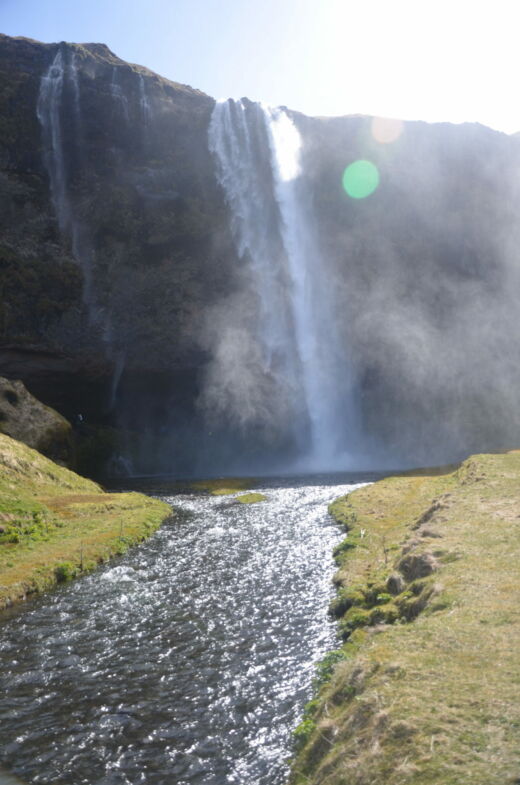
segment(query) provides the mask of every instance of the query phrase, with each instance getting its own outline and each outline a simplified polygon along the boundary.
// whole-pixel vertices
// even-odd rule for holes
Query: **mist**
[[[251,270],[246,253],[256,253],[244,241],[244,211],[250,209],[256,233],[287,231],[287,216],[267,224],[255,188],[246,188],[241,205],[235,204],[225,176],[219,175],[232,211],[242,268],[243,292],[249,291],[249,299],[224,304],[211,343],[212,358],[203,397],[212,409],[247,431],[250,424],[263,435],[276,453],[281,433],[299,440],[288,465],[322,469],[377,468],[435,464],[459,460],[470,452],[505,449],[517,445],[520,437],[520,372],[516,354],[520,336],[516,299],[519,274],[517,220],[519,159],[519,140],[475,125],[404,123],[401,134],[389,145],[376,142],[371,118],[312,119],[290,112],[303,144],[298,186],[306,220],[306,247],[313,243],[312,262],[318,270],[311,284],[318,305],[305,311],[305,341],[315,343],[315,358],[304,355],[295,322],[286,325],[284,348],[293,358],[292,368],[265,359],[266,339],[254,318],[252,297],[268,297],[275,319],[287,307],[297,285],[286,246],[270,259],[272,276],[281,255],[289,262],[284,276],[266,286]],[[366,199],[350,199],[340,184],[345,165],[359,158],[375,162],[381,175],[378,189]],[[265,181],[276,174],[268,155],[252,163],[235,151],[237,166],[248,167],[246,177]],[[308,400],[303,379],[290,384],[291,372],[306,366],[315,384],[315,397]],[[320,435],[329,434],[327,447],[313,442],[312,424],[317,418]],[[245,104],[242,113],[254,112],[252,105]],[[317,401],[325,407],[325,416],[319,413]]]

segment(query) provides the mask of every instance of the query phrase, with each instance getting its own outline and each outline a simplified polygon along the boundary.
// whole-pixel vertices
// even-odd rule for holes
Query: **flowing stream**
[[[327,513],[327,503],[357,486],[360,477],[265,481],[258,489],[268,500],[254,504],[239,504],[230,496],[160,494],[177,509],[177,516],[143,545],[99,571],[5,615],[0,626],[0,694],[1,762],[26,782],[71,785],[283,785],[287,776],[292,732],[310,695],[315,662],[336,643],[334,626],[326,614],[332,591],[333,547],[344,535]]]

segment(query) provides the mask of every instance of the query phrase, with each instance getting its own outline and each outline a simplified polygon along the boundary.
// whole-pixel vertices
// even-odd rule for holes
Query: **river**
[[[268,498],[257,504],[237,504],[232,497],[188,493],[160,495],[175,507],[177,515],[143,545],[102,569],[0,617],[0,761],[26,782],[68,785],[282,785],[287,777],[293,730],[312,691],[314,664],[327,650],[337,646],[334,627],[327,614],[334,570],[332,551],[344,534],[327,514],[327,502],[356,488],[363,477],[325,477],[263,481],[254,489]]]

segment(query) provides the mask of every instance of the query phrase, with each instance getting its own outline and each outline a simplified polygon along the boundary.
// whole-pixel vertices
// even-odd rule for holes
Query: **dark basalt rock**
[[[175,390],[189,388],[206,355],[200,341],[201,321],[214,302],[229,293],[234,252],[228,229],[229,220],[217,186],[207,145],[207,128],[214,101],[201,92],[164,79],[146,69],[123,62],[102,44],[48,44],[0,36],[0,292],[0,367],[5,376],[24,379],[31,390],[72,418],[80,412],[91,422],[114,421],[115,387],[132,407],[140,408],[143,427],[150,425],[144,413],[154,408],[155,388],[164,390],[163,408]],[[68,206],[71,218],[60,230],[45,161],[45,145],[36,112],[41,79],[60,50],[67,66],[61,98],[60,119]],[[71,63],[76,70],[79,97],[75,96],[70,74]],[[142,380],[147,378],[151,397],[141,396]],[[139,387],[138,400],[132,393]]]
[[[10,381],[0,376],[0,432],[25,443],[55,461],[68,466],[72,466],[74,456],[72,434],[72,428],[69,422],[57,412],[49,407],[44,405],[29,393],[21,381]]]

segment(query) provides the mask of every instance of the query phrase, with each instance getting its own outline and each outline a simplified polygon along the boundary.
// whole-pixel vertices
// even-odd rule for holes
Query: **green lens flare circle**
[[[372,162],[365,160],[357,160],[346,167],[342,177],[343,188],[350,197],[356,199],[362,199],[370,195],[375,191],[379,184],[379,172],[376,166]]]

